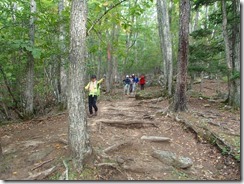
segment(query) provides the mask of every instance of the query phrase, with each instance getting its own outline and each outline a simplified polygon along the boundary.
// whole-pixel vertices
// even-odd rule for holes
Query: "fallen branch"
[[[143,140],[147,140],[157,142],[161,142],[170,141],[171,139],[167,137],[163,137],[153,136],[142,136],[141,139]]]
[[[32,171],[36,169],[49,162],[53,160],[54,158],[47,160],[39,164],[35,167],[31,169]]]

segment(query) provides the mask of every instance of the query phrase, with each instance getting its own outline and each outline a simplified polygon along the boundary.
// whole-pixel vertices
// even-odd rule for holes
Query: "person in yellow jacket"
[[[103,83],[104,78],[103,78],[98,81],[96,80],[96,76],[94,75],[91,76],[91,81],[89,82],[85,88],[86,90],[90,90],[89,91],[88,99],[89,111],[91,117],[93,114],[93,107],[95,111],[95,114],[94,115],[97,116],[97,114],[98,108],[96,104],[97,100],[97,97],[99,94],[98,95],[99,91],[99,86],[102,81]]]

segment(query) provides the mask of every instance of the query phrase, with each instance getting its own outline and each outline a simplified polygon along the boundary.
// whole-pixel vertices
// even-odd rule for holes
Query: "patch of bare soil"
[[[116,99],[103,95],[98,104],[99,110],[98,116],[94,117],[88,119],[88,129],[92,146],[94,151],[97,155],[94,161],[94,165],[85,167],[82,173],[78,173],[71,168],[70,154],[67,141],[68,127],[67,113],[52,114],[26,122],[1,126],[0,132],[4,157],[1,161],[0,170],[0,179],[5,180],[42,180],[63,179],[68,177],[71,180],[240,180],[240,163],[227,153],[219,149],[216,145],[202,139],[195,132],[190,130],[184,123],[178,121],[169,114],[161,113],[167,110],[168,105],[168,100],[137,100],[131,96],[123,96],[120,91]],[[214,101],[200,97],[193,96],[189,97],[189,120],[194,113],[196,119],[208,119],[206,127],[208,127],[215,132],[225,131],[225,133],[232,134],[240,140],[240,113],[227,108],[218,100]],[[177,158],[184,157],[191,159],[192,165],[184,169],[176,167],[174,163],[164,162],[154,156],[155,151],[167,151],[176,155]],[[214,90],[216,85],[214,81],[207,80],[204,84],[203,91],[204,96],[212,97],[216,95]],[[166,140],[155,141],[143,139],[151,136],[163,138]],[[199,86],[194,85],[194,91],[199,90]],[[225,90],[226,88],[225,84],[220,85]],[[154,90],[153,86],[150,90]]]

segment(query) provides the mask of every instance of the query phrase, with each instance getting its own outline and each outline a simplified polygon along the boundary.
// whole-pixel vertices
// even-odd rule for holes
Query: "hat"
[[[126,75],[126,78],[130,77],[128,76],[130,75]]]
[[[91,78],[91,79],[95,79],[96,77],[96,75],[92,75]]]

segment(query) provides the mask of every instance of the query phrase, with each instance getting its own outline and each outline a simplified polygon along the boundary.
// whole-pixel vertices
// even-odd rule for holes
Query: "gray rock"
[[[192,160],[188,157],[178,156],[176,154],[169,151],[167,151],[155,150],[152,154],[152,156],[158,159],[165,164],[170,165],[174,166],[173,167],[185,169],[191,167],[193,164]]]

